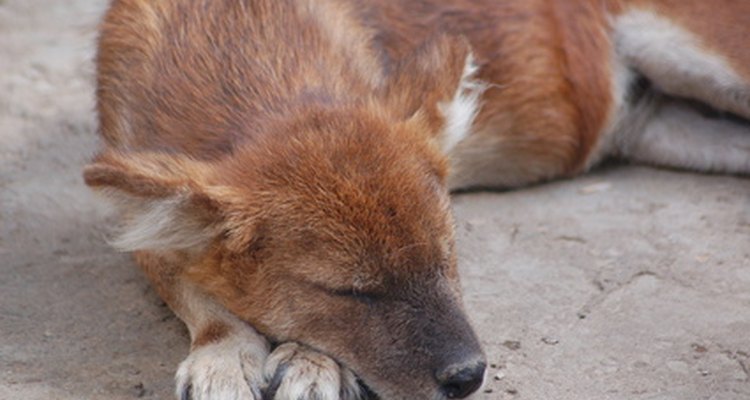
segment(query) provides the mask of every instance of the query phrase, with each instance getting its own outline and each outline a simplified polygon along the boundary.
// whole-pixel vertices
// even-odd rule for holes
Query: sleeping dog
[[[449,198],[449,190],[479,187],[511,188],[581,173],[610,156],[665,166],[726,173],[750,173],[750,54],[744,41],[750,36],[750,3],[727,0],[449,0],[114,0],[101,26],[97,65],[99,130],[105,146],[83,173],[87,184],[110,197],[122,212],[122,223],[113,246],[132,253],[158,293],[188,326],[192,350],[177,372],[177,397],[198,400],[254,399],[313,400],[376,398],[396,400],[465,398],[482,386],[486,359],[462,307]]]

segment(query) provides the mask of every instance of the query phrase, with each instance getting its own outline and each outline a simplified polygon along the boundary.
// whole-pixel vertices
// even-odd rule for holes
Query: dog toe
[[[177,386],[176,391],[177,397],[181,400],[262,400],[260,388],[263,382],[262,367],[266,352],[257,348],[254,343],[243,341],[241,337],[230,338],[195,349],[190,354],[181,364],[176,375]]]
[[[269,400],[358,400],[362,398],[360,389],[355,376],[350,370],[342,366],[329,357],[307,347],[294,343],[284,343],[275,349],[267,359],[264,368],[264,375],[267,383],[264,399]]]

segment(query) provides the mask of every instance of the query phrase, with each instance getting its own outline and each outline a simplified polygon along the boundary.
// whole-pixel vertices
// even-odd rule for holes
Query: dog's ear
[[[85,168],[83,174],[86,184],[110,197],[122,212],[123,224],[121,231],[111,244],[123,251],[150,250],[177,250],[200,249],[208,244],[219,234],[220,206],[218,201],[204,182],[204,177],[210,173],[211,164],[170,155],[154,153],[121,153],[110,151],[101,154]]]
[[[424,124],[432,131],[442,150],[447,153],[471,132],[472,124],[480,106],[480,98],[486,86],[474,78],[477,70],[468,41],[464,38],[441,34],[432,37],[411,54],[395,65],[385,85],[385,96],[391,110],[407,120]]]

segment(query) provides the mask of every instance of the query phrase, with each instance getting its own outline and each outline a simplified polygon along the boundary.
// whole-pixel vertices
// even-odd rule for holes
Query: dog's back
[[[214,1],[164,1],[118,0],[103,23],[98,61],[98,93],[101,130],[110,144],[134,150],[144,149],[180,151],[202,159],[220,156],[238,144],[262,133],[264,124],[312,103],[345,103],[365,93],[373,92],[375,84],[381,81],[381,72],[376,56],[366,44],[370,40],[368,30],[354,24],[327,24],[328,32],[320,30],[321,19],[347,20],[340,15],[348,12],[345,4],[329,1],[315,5],[291,0],[240,2]]]
[[[708,2],[697,0],[606,0],[560,1],[430,0],[395,2],[384,0],[354,0],[360,4],[364,21],[379,32],[376,39],[391,60],[398,59],[436,31],[465,35],[472,45],[479,67],[479,78],[489,83],[471,136],[452,152],[451,187],[513,187],[580,173],[607,157],[617,156],[655,164],[717,172],[750,173],[750,157],[736,148],[747,147],[750,133],[746,125],[708,118],[682,99],[698,102],[720,113],[727,112],[750,120],[750,53],[744,44],[750,32],[750,25],[745,20],[750,11],[750,3],[727,0]],[[662,127],[678,125],[670,132]]]

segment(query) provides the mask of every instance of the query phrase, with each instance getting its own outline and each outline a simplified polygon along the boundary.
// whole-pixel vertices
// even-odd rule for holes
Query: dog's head
[[[298,341],[330,355],[350,367],[375,394],[388,400],[463,398],[481,386],[485,368],[484,355],[463,311],[454,247],[453,224],[446,185],[447,163],[444,153],[469,129],[478,95],[466,72],[467,49],[464,43],[441,37],[395,67],[389,82],[367,100],[335,107],[300,106],[291,116],[265,124],[264,134],[243,145],[221,161],[200,161],[172,154],[104,152],[84,173],[89,185],[111,189],[125,208],[125,230],[115,244],[126,250],[183,251],[193,260],[186,273],[227,307],[273,339]]]

